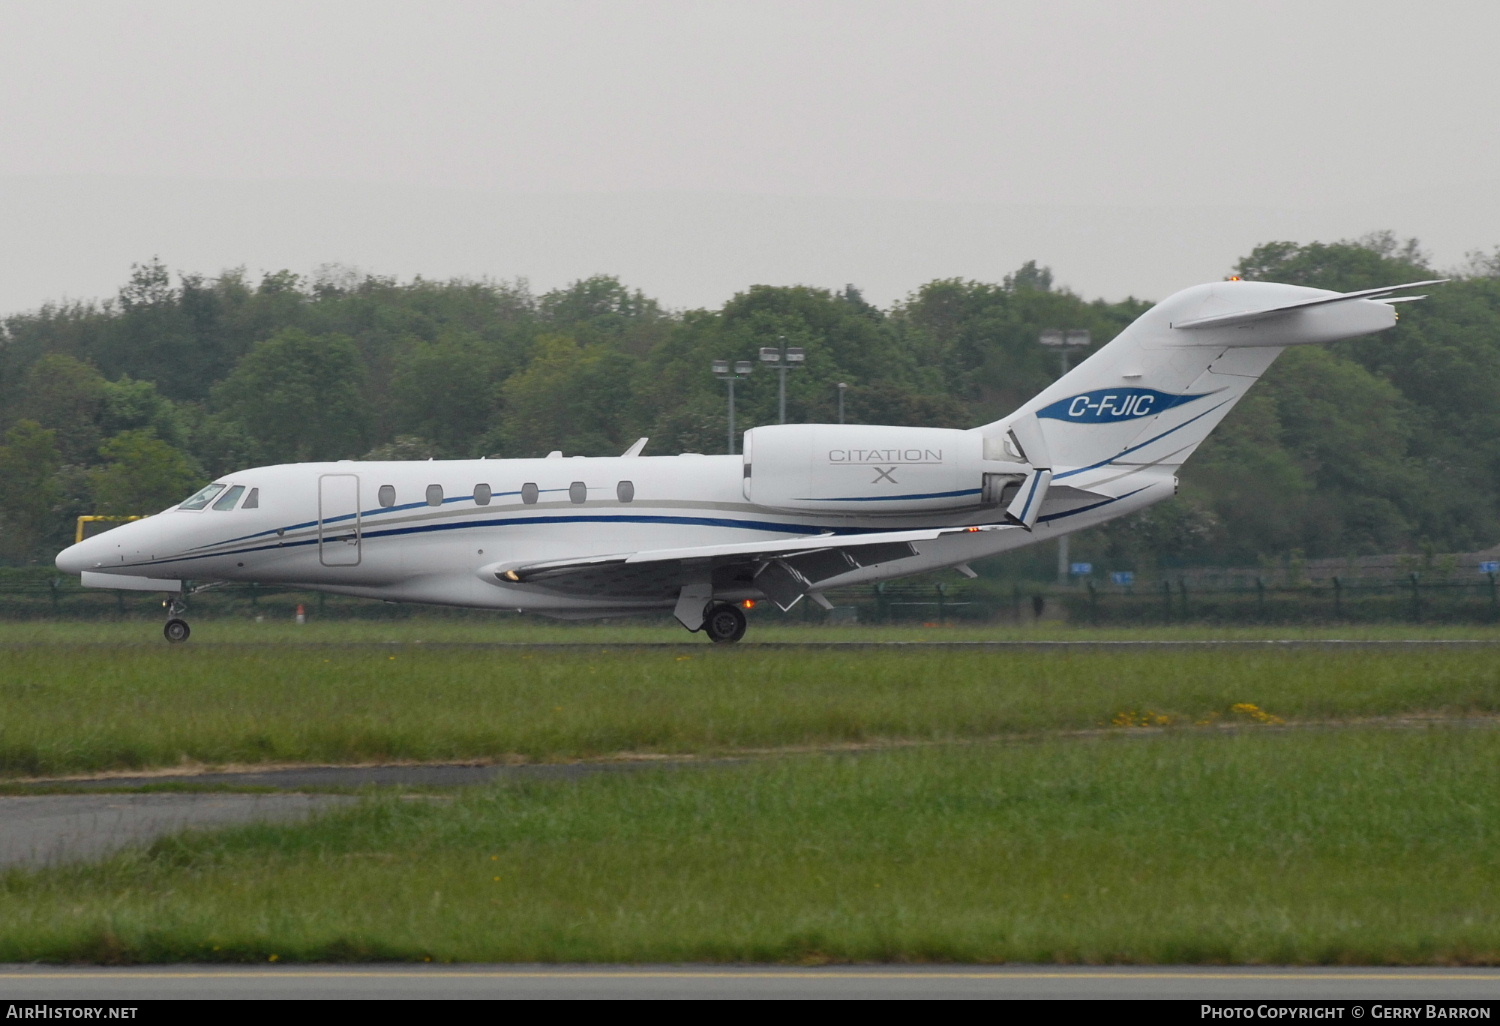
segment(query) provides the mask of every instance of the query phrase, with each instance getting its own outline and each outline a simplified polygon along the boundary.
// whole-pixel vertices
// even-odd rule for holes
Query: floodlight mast
[[[1070,349],[1079,349],[1088,347],[1091,343],[1091,333],[1087,330],[1075,330],[1045,329],[1040,334],[1039,341],[1042,345],[1057,349],[1060,357],[1060,377],[1068,372],[1068,353]]]
[[[712,361],[712,370],[715,376],[727,383],[728,391],[727,451],[731,455],[735,455],[736,447],[735,382],[746,379],[753,372],[754,366],[753,362],[747,360],[737,361],[731,366],[730,361],[717,359]]]
[[[1047,328],[1040,333],[1038,341],[1044,346],[1057,349],[1060,359],[1059,379],[1068,373],[1069,351],[1084,349],[1092,343],[1091,334],[1088,330],[1078,329],[1065,330],[1054,328]],[[1070,581],[1070,570],[1069,535],[1065,534],[1059,538],[1057,557],[1057,584],[1066,586]]]
[[[805,366],[805,349],[798,347],[787,347],[785,336],[779,336],[777,347],[762,347],[759,352],[759,360],[778,372],[779,381],[778,404],[778,424],[786,424],[786,371]]]

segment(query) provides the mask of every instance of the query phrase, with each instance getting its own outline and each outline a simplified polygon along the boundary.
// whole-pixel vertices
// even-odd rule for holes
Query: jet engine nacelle
[[[984,459],[984,440],[979,432],[951,429],[860,425],[811,425],[762,426],[749,430],[744,437],[744,495],[748,501],[767,508],[856,515],[934,511],[1002,504],[1015,490],[1029,468],[1024,464]]]

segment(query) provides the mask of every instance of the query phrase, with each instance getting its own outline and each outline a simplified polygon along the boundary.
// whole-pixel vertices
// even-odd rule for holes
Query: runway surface
[[[44,795],[0,798],[0,869],[21,866],[33,867],[103,856],[121,847],[194,827],[220,827],[255,821],[283,821],[303,819],[319,810],[358,800],[348,796],[294,794],[216,794]]]
[[[825,968],[648,966],[375,966],[243,967],[197,966],[103,969],[0,967],[0,999],[146,1000],[168,998],[511,999],[938,999],[1007,998],[1011,999],[1126,998],[1263,1001],[1281,999],[1451,1001],[1486,1003],[1500,998],[1500,969],[1396,968],[1053,967],[1041,966],[963,967],[862,966]]]
[[[392,648],[482,650],[535,650],[613,652],[641,650],[694,653],[708,651],[729,653],[748,650],[866,649],[949,650],[962,649],[995,650],[1115,651],[1221,649],[1273,650],[1304,649],[1357,650],[1500,648],[1500,639],[1260,639],[1146,640],[943,640],[837,641],[832,640],[760,641],[749,638],[737,645],[714,645],[703,640],[643,641],[435,641],[417,640],[353,641],[278,641],[274,642],[216,641],[206,637],[190,644],[220,651],[241,650],[263,652],[269,645],[303,650]],[[118,641],[80,641],[69,645],[73,648],[119,648]],[[3,649],[47,647],[52,642],[7,642],[0,645]],[[134,644],[160,646],[159,638]]]
[[[746,641],[737,646],[707,646],[709,650],[734,651],[739,648],[794,649],[819,648],[852,649],[920,648],[1079,649],[1270,648],[1353,648],[1500,647],[1500,639],[1206,639],[1202,640],[917,640],[873,641]],[[377,644],[430,647],[525,648],[691,649],[700,650],[706,647],[702,641],[665,642],[451,642],[391,641]],[[337,642],[332,645],[362,644]]]
[[[786,649],[815,648],[879,649],[886,648],[966,648],[989,649],[1068,650],[1216,649],[1236,648],[1265,650],[1311,648],[1347,649],[1477,648],[1500,647],[1500,640],[1478,639],[1308,639],[1208,640],[1037,640],[869,641],[748,642],[751,647]],[[514,647],[577,647],[566,643],[554,645],[535,645]],[[683,643],[683,648],[702,648],[701,644]],[[668,647],[665,645],[649,644],[635,647]],[[601,646],[619,648],[625,645]]]

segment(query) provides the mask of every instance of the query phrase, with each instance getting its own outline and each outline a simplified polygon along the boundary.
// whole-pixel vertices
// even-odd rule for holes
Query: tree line
[[[524,282],[397,280],[331,266],[307,278],[283,270],[253,280],[242,270],[176,276],[156,260],[135,267],[116,298],[60,303],[6,317],[0,325],[0,561],[48,561],[82,513],[147,514],[179,500],[206,480],[245,466],[304,460],[618,454],[642,434],[653,439],[647,453],[724,452],[726,402],[710,361],[755,359],[760,347],[784,343],[807,350],[806,368],[787,375],[789,421],[833,421],[843,381],[848,422],[968,427],[999,418],[1054,379],[1057,356],[1036,342],[1045,328],[1087,329],[1097,349],[1149,306],[1145,300],[1091,301],[1054,286],[1051,272],[1031,261],[999,282],[933,280],[886,310],[868,303],[855,287],[751,286],[715,310],[671,311],[611,276],[597,276],[537,295]],[[1187,465],[1179,498],[1081,538],[1074,552],[1137,568],[1403,551],[1472,549],[1500,541],[1500,255],[1474,255],[1458,279],[1403,309],[1398,328],[1373,338],[1288,351]],[[1260,245],[1232,269],[1243,277],[1349,290],[1439,276],[1416,243],[1381,233],[1350,242]],[[736,389],[740,428],[776,421],[776,375],[760,370]]]

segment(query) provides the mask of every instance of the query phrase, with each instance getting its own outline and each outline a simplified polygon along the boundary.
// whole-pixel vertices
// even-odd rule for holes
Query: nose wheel
[[[163,629],[163,635],[169,643],[181,643],[187,641],[191,632],[189,624],[182,617],[186,610],[186,604],[176,596],[169,594],[163,604],[166,609],[168,617]]]
[[[713,606],[706,615],[702,629],[714,643],[731,643],[739,641],[745,634],[747,627],[747,620],[741,609],[734,605],[720,603]]]

